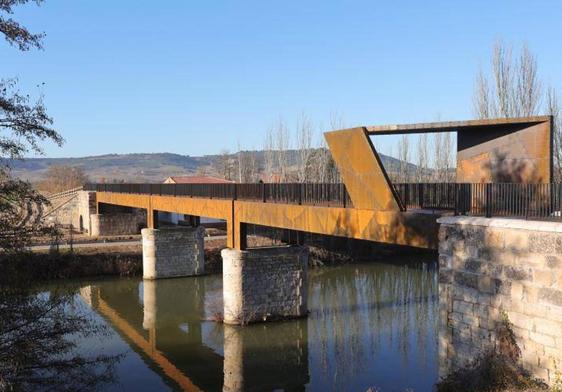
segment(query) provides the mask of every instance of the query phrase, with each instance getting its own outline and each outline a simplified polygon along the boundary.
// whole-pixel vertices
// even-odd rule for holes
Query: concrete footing
[[[223,249],[221,253],[223,261],[223,281],[224,323],[229,324],[246,324],[252,322],[264,321],[303,316],[307,314],[307,280],[308,252],[306,248],[297,246],[288,246],[245,250]]]
[[[143,279],[154,279],[200,275],[204,273],[204,228],[200,226],[195,228],[189,227],[179,227],[155,229],[146,228],[142,230],[143,256]]]

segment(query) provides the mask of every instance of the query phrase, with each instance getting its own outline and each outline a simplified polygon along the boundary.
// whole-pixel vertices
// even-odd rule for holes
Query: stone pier
[[[498,325],[506,315],[512,326],[516,341],[521,351],[521,364],[534,376],[552,385],[556,380],[562,367],[562,223],[529,221],[512,219],[493,219],[462,217],[448,217],[437,220],[441,225],[439,235],[439,296],[441,325],[439,335],[441,373],[442,377],[456,367],[466,365],[480,353],[497,345],[496,333]]]
[[[204,273],[204,228],[200,226],[195,228],[191,227],[175,227],[156,229],[146,228],[142,230],[143,256],[143,279],[154,279],[200,275]]]
[[[224,323],[229,324],[246,324],[252,322],[304,316],[307,312],[307,279],[308,253],[305,247],[294,246],[285,247],[260,248],[244,250],[223,249],[221,253],[223,260],[223,279]]]

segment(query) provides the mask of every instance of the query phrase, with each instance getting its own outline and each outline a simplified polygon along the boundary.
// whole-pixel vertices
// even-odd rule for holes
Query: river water
[[[194,390],[217,391],[257,390],[366,391],[431,391],[438,377],[437,333],[438,329],[438,291],[437,268],[435,264],[402,265],[379,263],[370,263],[318,268],[309,270],[309,316],[302,319],[241,327],[227,326],[215,321],[222,308],[222,275],[147,281],[140,279],[121,279],[97,280],[73,285],[77,298],[75,311],[87,312],[92,321],[108,327],[103,335],[79,339],[77,343],[79,351],[89,354],[123,355],[115,368],[116,382],[107,387],[111,390],[151,391],[158,390]]]

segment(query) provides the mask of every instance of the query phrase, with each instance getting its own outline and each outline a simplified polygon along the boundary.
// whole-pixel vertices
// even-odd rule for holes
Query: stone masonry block
[[[440,317],[445,320],[449,334],[443,338],[444,344],[440,353],[444,362],[457,366],[473,358],[482,350],[497,344],[496,328],[506,311],[522,353],[522,363],[531,375],[552,383],[554,376],[562,365],[562,283],[562,233],[561,224],[503,220],[461,217],[456,225],[449,220],[440,230],[439,243],[440,266],[439,293],[440,311]]]
[[[288,247],[279,247],[252,249],[242,251],[231,249],[223,249],[221,253],[223,260],[223,282],[224,322],[228,324],[246,324],[251,322],[264,321],[282,318],[303,316],[307,314],[307,280],[308,254],[306,248],[292,246]]]
[[[181,226],[168,228],[156,229],[146,228],[142,230],[143,244],[143,277],[146,279],[153,279],[174,277],[191,276],[204,274],[204,228],[200,226],[196,228]]]

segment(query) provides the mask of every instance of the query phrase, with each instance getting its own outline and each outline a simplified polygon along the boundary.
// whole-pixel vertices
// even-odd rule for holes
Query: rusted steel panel
[[[163,195],[133,194],[110,192],[97,192],[97,202],[111,204],[147,209],[147,226],[154,229],[153,211],[162,211],[206,217],[225,220],[227,223],[227,242],[229,247],[236,247],[235,235],[236,235],[233,224],[233,209],[231,200],[167,196]]]
[[[279,204],[267,204],[256,202],[235,201],[235,217],[237,226],[241,222],[313,233],[366,240],[425,248],[435,249],[437,245],[438,224],[436,222],[438,215],[424,213],[393,211],[381,211],[326,207]]]
[[[149,205],[154,210],[167,211],[190,215],[210,217],[227,220],[227,247],[241,249],[244,245],[243,234],[244,236],[243,224],[248,223],[313,233],[360,239],[426,248],[435,248],[437,244],[437,216],[432,214],[395,211],[381,211],[301,205],[240,201],[152,195],[144,195],[98,192],[98,202],[146,209]]]
[[[335,162],[355,208],[366,210],[391,211],[400,211],[399,205],[391,187],[389,179],[371,142],[365,128],[354,128],[345,130],[329,132],[324,134]]]
[[[459,130],[458,135],[457,170],[457,182],[481,183],[485,182],[504,183],[547,183],[552,181],[551,126],[550,116],[547,121],[534,124],[510,124],[501,126],[491,127],[484,130]]]
[[[96,192],[96,202],[130,207],[137,208],[150,209],[150,195],[146,194],[128,194],[124,193],[104,192]]]
[[[511,125],[524,125],[531,126],[543,122],[549,121],[550,116],[530,116],[532,117],[512,118],[484,119],[457,121],[435,122],[427,123],[405,124],[370,126],[366,127],[368,133],[374,135],[418,133],[451,132],[456,132],[460,130],[468,130],[475,131],[488,129],[492,127]]]
[[[458,132],[457,176],[457,182],[467,182],[476,183],[487,182],[546,183],[552,181],[552,116],[534,116],[533,117],[515,118],[487,119],[463,121],[373,126],[365,127],[368,133],[374,135],[445,132]]]

